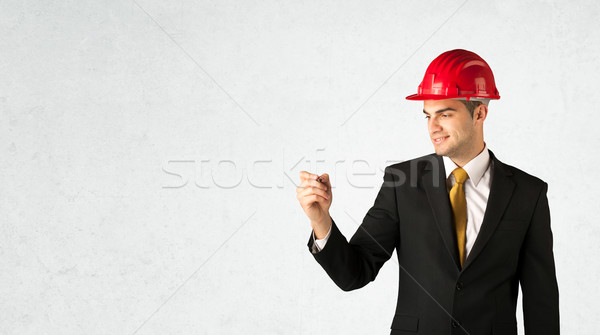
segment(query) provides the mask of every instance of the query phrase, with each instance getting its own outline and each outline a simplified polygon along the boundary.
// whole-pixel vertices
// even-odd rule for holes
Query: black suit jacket
[[[501,163],[490,150],[493,172],[490,193],[481,228],[462,270],[460,266],[442,156],[433,154],[386,167],[382,187],[361,225],[348,243],[334,222],[329,239],[324,248],[312,255],[338,286],[346,291],[360,288],[374,280],[379,270],[396,248],[400,268],[397,306],[391,327],[391,334],[459,334],[482,335],[517,334],[516,311],[519,282],[523,293],[524,326],[527,335],[548,335],[559,334],[558,286],[556,280],[546,183],[514,167]],[[311,251],[314,243],[311,236],[308,245]]]

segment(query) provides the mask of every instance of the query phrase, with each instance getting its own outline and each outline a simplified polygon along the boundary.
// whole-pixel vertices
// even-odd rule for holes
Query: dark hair
[[[482,104],[482,102],[480,101],[474,101],[458,100],[461,101],[463,103],[469,112],[472,118],[473,118],[474,111],[478,106]]]

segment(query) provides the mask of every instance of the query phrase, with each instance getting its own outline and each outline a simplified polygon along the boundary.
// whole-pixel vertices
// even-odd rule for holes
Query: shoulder
[[[410,185],[414,186],[423,175],[433,173],[434,176],[439,176],[444,175],[444,166],[442,157],[434,153],[390,165],[385,168],[384,179],[385,180],[395,181],[395,186],[404,185],[408,180]]]
[[[496,158],[493,158],[494,166],[494,173],[504,173],[509,176],[511,176],[514,182],[522,187],[526,187],[540,191],[547,189],[548,185],[544,180],[512,165],[500,161]]]
[[[418,172],[422,171],[424,169],[443,168],[443,162],[442,158],[434,153],[415,158],[402,162],[393,164],[386,167],[385,170],[386,173],[394,173],[394,171],[400,171],[407,174]]]

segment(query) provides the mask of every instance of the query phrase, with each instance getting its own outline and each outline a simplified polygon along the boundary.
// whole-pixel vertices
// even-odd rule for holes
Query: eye
[[[443,114],[442,117],[449,117],[449,115],[447,114]]]
[[[426,114],[425,119],[429,119],[431,117],[427,115]]]

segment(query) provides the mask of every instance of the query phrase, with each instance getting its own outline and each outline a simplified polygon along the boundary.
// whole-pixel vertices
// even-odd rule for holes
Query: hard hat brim
[[[473,100],[478,100],[485,99],[496,100],[500,99],[500,95],[492,95],[484,96],[480,94],[451,96],[445,95],[438,95],[418,94],[414,94],[406,97],[407,100],[417,101],[432,100],[458,99]]]

